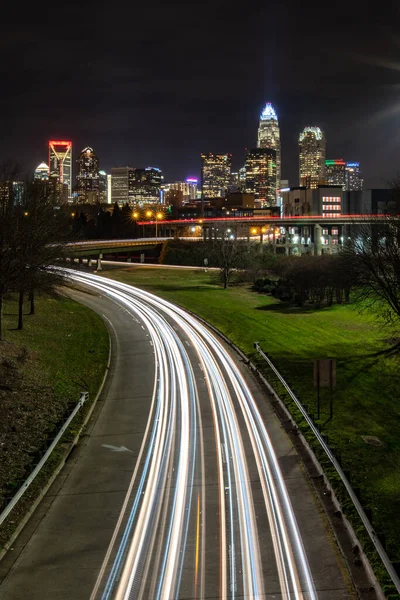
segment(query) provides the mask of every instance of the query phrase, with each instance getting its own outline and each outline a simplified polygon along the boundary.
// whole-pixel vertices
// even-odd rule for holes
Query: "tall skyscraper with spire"
[[[326,146],[326,141],[324,132],[318,127],[305,127],[299,136],[299,174],[300,186],[304,186],[315,190],[319,184],[324,184],[326,177],[326,166],[325,162]]]
[[[280,188],[281,174],[281,154],[280,133],[278,120],[276,112],[271,104],[272,103],[267,103],[262,113],[261,112],[258,133],[258,141],[257,146],[260,148],[269,148],[275,150],[276,156],[276,197],[278,201]]]
[[[68,199],[72,198],[72,141],[57,141],[51,140],[49,143],[49,174],[51,179],[62,185],[66,185],[67,187]]]

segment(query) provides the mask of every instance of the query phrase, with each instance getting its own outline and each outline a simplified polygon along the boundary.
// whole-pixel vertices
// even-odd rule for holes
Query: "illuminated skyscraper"
[[[154,167],[148,167],[144,168],[134,168],[133,172],[132,191],[132,196],[133,202],[141,205],[146,204],[155,204],[160,203],[160,197],[161,187],[163,183],[163,175],[161,169]]]
[[[132,201],[133,174],[134,170],[130,167],[116,167],[111,169],[111,199],[112,203],[124,204],[133,202]]]
[[[101,170],[99,172],[99,199],[100,203],[105,203],[109,202],[108,197],[108,184],[107,177],[108,177],[105,171]]]
[[[326,184],[331,185],[341,185],[343,190],[346,190],[346,162],[342,159],[330,159],[325,161],[326,173]]]
[[[78,201],[81,203],[96,203],[99,199],[99,161],[97,156],[91,147],[86,147],[81,152],[77,161],[78,165],[77,183]]]
[[[260,207],[269,206],[275,206],[277,202],[276,190],[277,188],[277,178],[276,151],[271,148],[258,148],[248,151],[245,164],[246,172],[246,193],[254,193],[255,201],[255,205]]]
[[[318,185],[325,183],[325,164],[326,144],[325,135],[319,127],[305,127],[299,137],[299,172],[300,186],[304,186],[312,189],[316,189]]]
[[[198,180],[195,178],[187,178],[185,182],[174,182],[169,185],[169,190],[182,191],[182,198],[185,203],[194,201],[197,197],[197,186]]]
[[[358,191],[363,189],[363,180],[361,175],[360,166],[360,162],[347,162],[345,167],[346,175],[346,191]]]
[[[280,133],[279,125],[277,115],[271,103],[267,103],[260,117],[258,133],[258,141],[257,146],[260,148],[270,148],[276,151],[276,199],[278,199],[280,186],[281,172],[281,156]]]
[[[72,198],[72,142],[68,141],[49,141],[49,173],[51,178],[57,178],[58,183],[66,185],[68,190],[68,198]]]
[[[224,197],[228,187],[231,170],[232,156],[231,154],[221,154],[210,153],[206,154],[201,154],[201,189],[203,198]]]
[[[43,162],[38,165],[34,172],[34,180],[47,181],[49,178],[49,166],[45,163]]]

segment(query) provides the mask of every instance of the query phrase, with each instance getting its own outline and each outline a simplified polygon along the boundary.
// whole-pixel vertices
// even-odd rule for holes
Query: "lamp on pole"
[[[151,218],[152,214],[153,213],[149,210],[147,211],[146,212],[146,216],[149,218]],[[145,232],[144,225],[143,227],[143,228]]]
[[[156,238],[158,238],[158,220],[163,218],[163,214],[159,212],[155,214],[156,226]]]

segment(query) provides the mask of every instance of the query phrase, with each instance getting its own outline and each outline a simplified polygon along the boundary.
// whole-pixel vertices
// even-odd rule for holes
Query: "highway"
[[[60,492],[52,492],[47,514],[40,517],[38,529],[20,544],[19,556],[0,585],[0,596],[9,599],[68,598],[97,600],[244,599],[311,600],[346,600],[353,597],[343,577],[343,567],[335,552],[303,474],[298,469],[297,459],[272,413],[260,405],[259,390],[249,383],[228,350],[205,326],[180,308],[140,289],[82,271],[66,270],[72,280],[108,302],[108,316],[123,314],[122,338],[131,328],[142,333],[142,345],[150,346],[144,360],[132,354],[121,361],[125,379],[131,370],[130,388],[139,388],[141,431],[131,435],[131,409],[119,388],[115,395],[126,413],[115,414],[116,405],[109,405],[106,422],[101,422],[102,412],[89,437],[88,445],[59,485]],[[93,502],[93,517],[88,505],[97,488],[107,499]],[[101,458],[109,448],[122,452],[107,452],[107,471],[101,470]],[[109,423],[119,421],[118,432],[109,437]],[[119,483],[112,498],[109,494],[113,478]],[[68,536],[75,537],[76,554],[68,543]],[[49,578],[48,567],[55,553],[55,566]],[[148,402],[144,402],[142,387],[148,389]],[[291,467],[282,476],[281,464]],[[83,485],[84,475],[94,480]],[[280,440],[278,457],[275,440]],[[140,382],[140,369],[145,381]],[[86,303],[96,305],[96,299]]]
[[[260,598],[266,594],[263,572],[263,561],[274,559],[282,598],[316,598],[313,581],[292,508],[268,434],[246,383],[221,345],[202,324],[178,308],[145,292],[110,280],[102,281],[89,274],[73,273],[72,278],[113,297],[141,320],[150,334],[155,353],[156,378],[149,416],[141,450],[114,533],[92,595],[90,599],[169,598],[184,597],[203,598],[208,587],[206,563],[207,545],[218,540],[218,560],[212,561],[219,572],[219,598]],[[209,511],[205,483],[210,479],[206,472],[202,415],[206,397],[212,412],[214,457],[211,480],[218,479],[218,511]],[[265,505],[256,512],[250,475],[256,468]],[[273,552],[263,556],[259,538],[259,528],[268,524]],[[207,535],[208,528],[218,535]],[[210,572],[212,579],[215,586],[215,573]],[[199,374],[203,385],[198,385]]]

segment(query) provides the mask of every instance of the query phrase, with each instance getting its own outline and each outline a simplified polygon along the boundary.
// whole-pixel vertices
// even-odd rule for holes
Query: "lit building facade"
[[[316,216],[322,216],[322,218],[329,218],[341,215],[344,202],[344,191],[341,185],[328,185],[320,185],[315,188],[307,188],[303,186],[282,190],[283,206],[282,216],[287,217]]]
[[[360,164],[359,162],[347,162],[345,167],[346,175],[346,188],[344,188],[348,191],[361,191],[363,188],[363,180],[361,175]]]
[[[174,182],[169,185],[169,190],[174,190],[182,192],[183,202],[191,202],[197,199],[197,188],[198,182],[197,178],[187,178],[185,182]]]
[[[234,193],[239,192],[241,191],[240,184],[239,176],[239,172],[231,172],[228,185],[227,192],[228,193]]]
[[[274,150],[276,154],[276,199],[279,199],[279,194],[281,174],[281,155],[280,132],[278,120],[276,112],[271,104],[272,103],[267,103],[260,117],[257,146],[260,148],[270,148]]]
[[[225,196],[228,188],[231,171],[232,158],[232,154],[221,154],[210,153],[206,154],[201,154],[201,190],[203,199],[210,198],[221,197]]]
[[[78,203],[91,203],[93,204],[99,201],[99,160],[92,147],[86,147],[81,152],[77,161],[78,165],[77,183]]]
[[[131,192],[132,200],[135,204],[141,205],[152,204],[158,204],[161,200],[161,188],[163,184],[163,175],[161,169],[154,167],[148,167],[144,168],[137,168],[133,169],[132,184]]]
[[[299,137],[299,172],[300,186],[304,186],[308,188],[315,189],[321,184],[325,183],[325,166],[326,142],[324,132],[318,127],[305,127]]]
[[[103,170],[99,170],[99,199],[100,203],[108,203],[108,183],[107,179],[108,177],[105,171]]]
[[[325,161],[326,184],[331,185],[341,185],[343,190],[346,190],[346,162],[342,159],[329,159]]]
[[[107,203],[109,203],[109,204],[113,203],[112,196],[112,176],[111,174],[107,174]]]
[[[111,199],[112,203],[124,204],[128,203],[129,205],[133,200],[133,175],[134,169],[131,167],[116,167],[111,169]]]
[[[239,187],[240,191],[244,192],[246,187],[246,169],[245,165],[239,169],[238,173]]]
[[[257,148],[248,151],[245,164],[246,170],[246,192],[254,194],[255,200],[255,206],[259,207],[270,206],[275,206],[277,202],[277,178],[276,151],[271,148]]]
[[[72,141],[65,141],[53,140],[49,142],[49,172],[50,178],[56,178],[58,183],[67,186],[68,194],[68,198],[72,198]]]
[[[34,173],[34,180],[45,181],[49,180],[49,167],[45,162],[41,162],[35,170]]]

